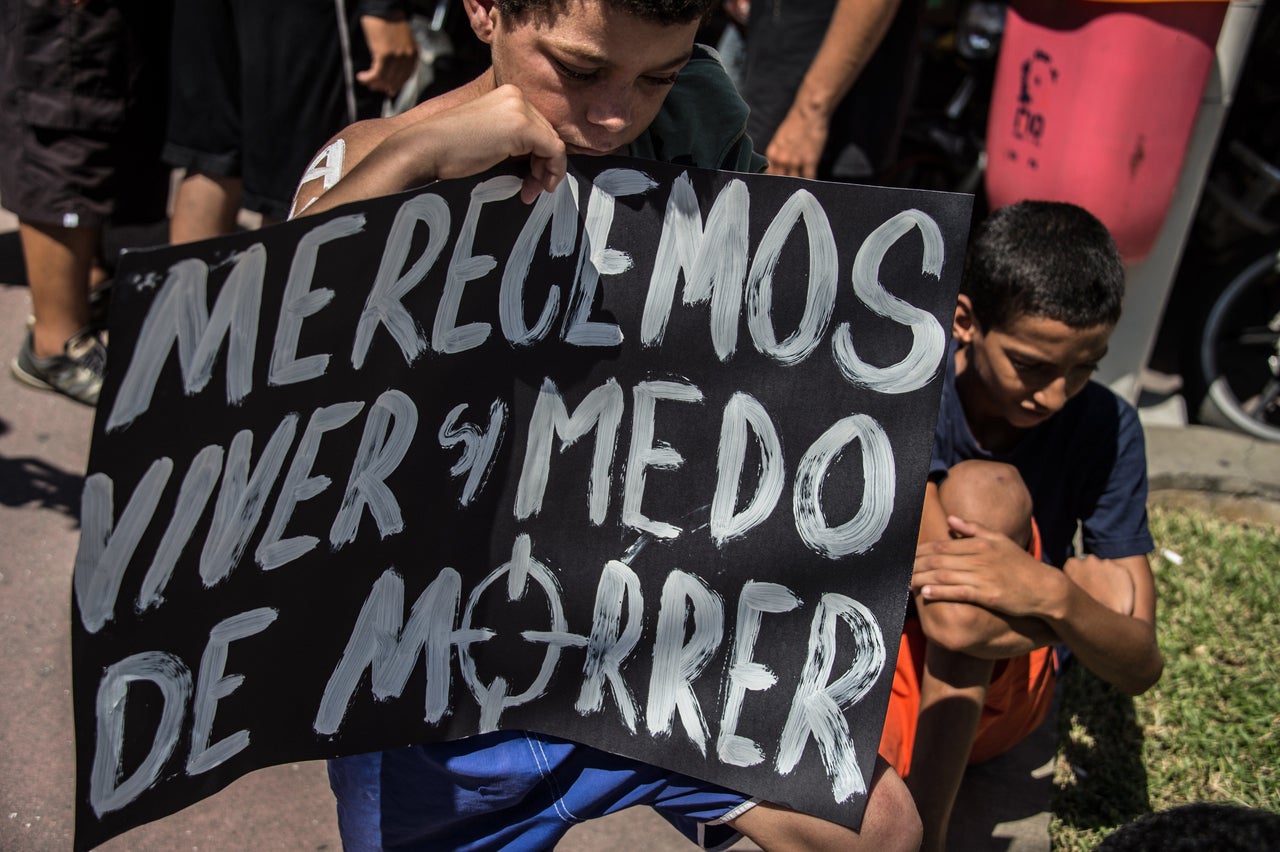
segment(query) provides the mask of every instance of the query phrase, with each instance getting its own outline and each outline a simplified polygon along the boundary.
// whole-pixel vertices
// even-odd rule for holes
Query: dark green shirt
[[[702,45],[695,45],[692,58],[680,73],[658,114],[647,130],[630,145],[629,154],[635,157],[704,168],[744,172],[760,172],[768,162],[754,151],[746,132],[748,108],[720,63],[716,52]]]

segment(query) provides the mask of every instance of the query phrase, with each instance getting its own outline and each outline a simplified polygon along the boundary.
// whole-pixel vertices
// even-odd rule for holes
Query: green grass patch
[[[1089,850],[1116,827],[1147,813],[1197,801],[1223,802],[1280,811],[1280,647],[1280,531],[1268,526],[1231,523],[1200,512],[1153,508],[1150,521],[1157,551],[1152,561],[1158,592],[1158,635],[1166,667],[1158,685],[1134,700],[1108,686],[1076,664],[1064,678],[1051,834],[1054,849]]]

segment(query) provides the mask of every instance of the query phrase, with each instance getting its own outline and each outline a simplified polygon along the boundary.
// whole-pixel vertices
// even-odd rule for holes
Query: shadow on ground
[[[11,458],[0,455],[0,505],[11,507],[27,507],[53,509],[75,519],[79,518],[80,498],[84,479],[82,475],[67,472],[39,458],[29,457],[19,457]]]
[[[1062,822],[1080,829],[1093,829],[1123,824],[1151,812],[1147,775],[1142,755],[1143,739],[1142,727],[1137,720],[1133,698],[1108,685],[1077,663],[1064,676],[1058,735],[1062,748],[1062,762],[1054,792],[1053,812]]]
[[[6,233],[0,234],[0,280],[16,286],[27,286],[25,265],[22,253],[19,235],[17,231],[13,231]]]

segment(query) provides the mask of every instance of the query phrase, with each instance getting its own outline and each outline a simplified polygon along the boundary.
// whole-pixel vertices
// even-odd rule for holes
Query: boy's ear
[[[953,337],[960,345],[966,345],[971,342],[977,329],[977,322],[974,316],[972,304],[970,297],[964,294],[957,295],[957,301],[953,323]]]
[[[494,0],[463,0],[463,4],[470,23],[478,38],[490,45],[495,27],[497,11]]]

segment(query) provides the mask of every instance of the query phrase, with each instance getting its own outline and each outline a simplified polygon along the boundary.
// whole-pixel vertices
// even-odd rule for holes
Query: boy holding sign
[[[713,55],[692,44],[700,19],[715,3],[709,0],[464,0],[474,31],[491,49],[492,67],[474,81],[397,117],[354,125],[333,139],[308,168],[294,203],[294,215],[330,209],[345,202],[385,195],[441,179],[471,176],[512,158],[529,163],[521,195],[527,203],[554,189],[566,175],[567,154],[622,154],[712,169],[758,171],[765,165],[743,133],[747,111]],[[550,848],[574,823],[638,804],[651,805],[691,839],[707,846],[725,845],[743,833],[767,849],[849,847],[864,843],[881,850],[917,848],[921,826],[903,782],[882,761],[872,782],[860,832],[663,769],[553,737],[518,731],[501,731],[456,741],[338,759],[329,764],[346,849],[415,848]]]
[[[1011,747],[1034,729],[1046,716],[1054,689],[1053,646],[1061,642],[1092,672],[1130,695],[1141,694],[1159,679],[1163,665],[1155,634],[1155,590],[1147,555],[1154,545],[1146,525],[1146,465],[1142,431],[1133,407],[1090,380],[1120,315],[1125,270],[1104,225],[1083,209],[1063,203],[1024,202],[997,210],[977,231],[966,260],[953,326],[953,348],[945,380],[912,586],[918,617],[907,616],[881,752],[909,782],[924,822],[926,847],[943,849],[950,812],[966,764],[984,761]],[[1075,555],[1073,540],[1079,525],[1085,554]]]

